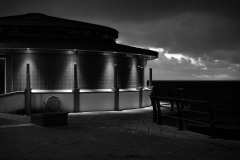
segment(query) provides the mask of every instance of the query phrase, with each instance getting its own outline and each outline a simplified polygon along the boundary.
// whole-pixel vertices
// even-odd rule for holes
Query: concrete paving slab
[[[217,139],[209,139],[208,136],[188,131],[178,131],[178,129],[170,126],[153,124],[150,120],[151,115],[151,111],[148,107],[147,109],[139,109],[131,111],[91,113],[84,113],[70,114],[69,119],[69,125],[62,127],[49,127],[49,128],[30,125],[20,120],[25,118],[13,116],[14,118],[19,120],[21,126],[16,126],[0,128],[0,159],[40,159],[70,159],[134,159],[190,159],[215,159],[219,160],[228,159],[240,159],[240,141],[233,141]],[[0,114],[0,118],[5,117],[11,117],[11,115],[6,115]],[[146,114],[142,117],[140,114]]]

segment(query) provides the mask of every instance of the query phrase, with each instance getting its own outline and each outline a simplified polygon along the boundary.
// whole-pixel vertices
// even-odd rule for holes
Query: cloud
[[[148,62],[148,67],[153,68],[154,74],[154,79],[161,80],[216,80],[239,80],[240,78],[240,64],[234,64],[226,60],[220,60],[209,58],[201,58],[195,59],[191,57],[180,54],[178,54],[174,53],[170,54],[164,51],[159,53],[159,57],[158,60],[153,60]]]
[[[182,53],[193,57],[197,57],[202,56],[205,54],[214,56],[214,58],[222,57],[231,60],[240,60],[240,58],[235,59],[239,56],[240,44],[240,30],[237,28],[240,28],[240,20],[238,21],[231,19],[222,19],[218,17],[214,17],[207,15],[197,15],[190,14],[188,15],[181,15],[171,18],[157,21],[146,24],[137,25],[135,24],[125,24],[126,28],[120,28],[120,39],[125,42],[129,44],[140,45],[145,45],[162,48],[169,50],[170,53]],[[229,53],[233,53],[230,55]]]
[[[229,0],[227,1],[219,0],[140,0],[136,1],[132,0],[121,0],[117,1],[109,0],[72,0],[68,1],[64,0],[43,0],[39,1],[19,0],[1,0],[0,12],[0,16],[29,13],[30,12],[39,12],[59,17],[104,25],[117,29],[120,33],[118,41],[124,44],[136,46],[162,48],[170,54],[181,54],[183,58],[177,59],[176,57],[168,58],[163,54],[159,54],[159,61],[153,61],[148,64],[160,72],[155,73],[161,78],[170,79],[200,79],[204,78],[209,79],[240,79],[240,72],[239,68],[240,60],[240,12],[237,0]]]

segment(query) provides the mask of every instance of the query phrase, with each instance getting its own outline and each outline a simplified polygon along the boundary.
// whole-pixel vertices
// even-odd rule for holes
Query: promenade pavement
[[[166,160],[171,159],[186,160],[200,159],[209,160],[215,159],[219,160],[226,159],[233,159],[240,160],[240,141],[216,139],[210,139],[209,136],[184,130],[180,131],[174,127],[163,125],[159,125],[152,123],[152,107],[141,109],[137,109],[122,111],[91,112],[75,113],[69,113],[68,118],[69,126],[43,127],[31,124],[29,116],[23,116],[0,113],[0,160],[11,159],[29,159],[33,160],[52,159],[121,159],[162,159]]]

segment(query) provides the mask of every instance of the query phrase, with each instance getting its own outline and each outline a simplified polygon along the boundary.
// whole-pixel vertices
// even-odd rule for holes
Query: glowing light
[[[135,88],[129,88],[125,89],[119,89],[120,92],[135,91],[139,91]]]
[[[53,93],[51,92],[56,93],[62,93],[66,92],[70,93],[73,91],[71,90],[32,90],[32,93]]]
[[[67,50],[66,53],[69,54],[74,54],[75,52],[71,50]]]
[[[112,89],[81,89],[80,92],[83,93],[96,92],[112,92]]]
[[[27,49],[26,53],[31,53],[31,52],[30,48],[25,48]]]

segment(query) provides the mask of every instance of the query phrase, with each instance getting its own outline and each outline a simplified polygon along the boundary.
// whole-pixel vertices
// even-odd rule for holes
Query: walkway
[[[175,159],[236,159],[240,159],[240,142],[227,140],[215,139],[209,139],[208,136],[188,131],[178,131],[176,128],[164,125],[160,126],[152,123],[152,113],[151,108],[115,112],[114,111],[104,112],[80,113],[69,113],[69,125],[64,127],[42,127],[31,124],[29,117],[19,116],[0,113],[0,159],[88,159]]]

